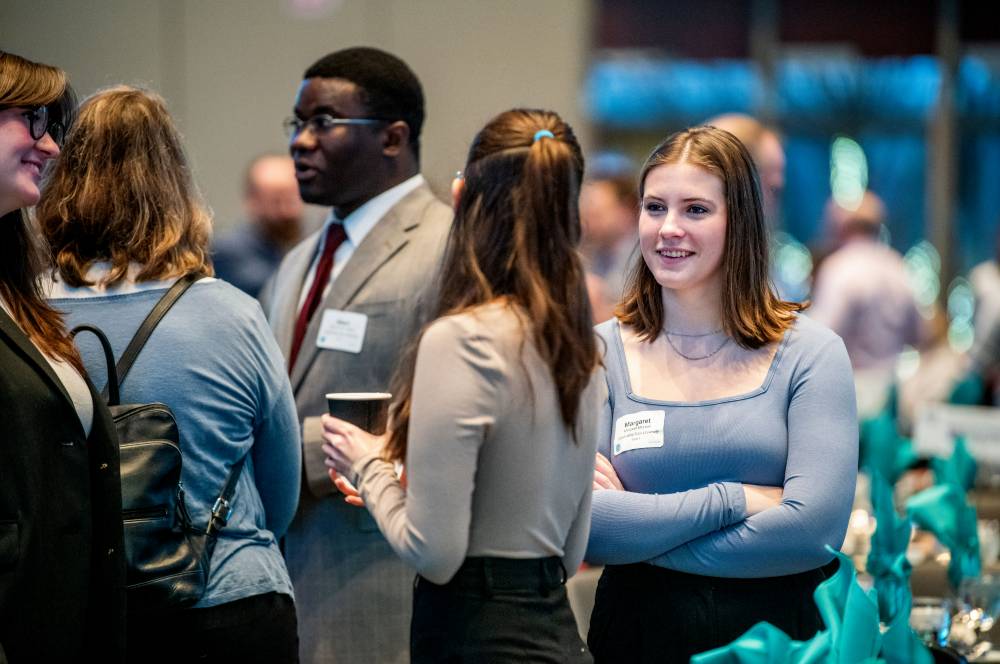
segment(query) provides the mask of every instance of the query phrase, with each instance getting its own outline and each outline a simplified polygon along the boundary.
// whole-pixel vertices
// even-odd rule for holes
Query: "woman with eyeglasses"
[[[583,171],[582,153],[570,127],[551,111],[511,110],[491,120],[473,140],[463,177],[453,184],[456,210],[444,262],[434,320],[424,330],[396,378],[396,401],[387,437],[375,437],[339,419],[323,416],[328,465],[352,481],[395,552],[417,570],[411,628],[411,662],[590,662],[569,607],[564,582],[580,565],[589,527],[592,469],[603,383],[583,272],[576,249],[580,235],[577,198]],[[408,481],[405,489],[397,479],[393,461],[405,461]],[[340,477],[338,486],[352,500],[358,499]]]
[[[24,211],[39,200],[39,180],[48,161],[56,157],[74,104],[64,71],[0,51],[0,661],[121,661],[124,642],[124,566],[117,444],[109,414],[87,379],[82,363],[59,314],[43,300],[38,279],[44,263]]]
[[[291,583],[278,543],[294,514],[299,492],[300,445],[297,418],[284,362],[257,302],[228,283],[211,277],[209,257],[210,216],[195,187],[179,135],[163,99],[154,93],[124,85],[97,92],[80,106],[79,116],[43,192],[36,217],[55,263],[49,295],[71,324],[90,323],[103,329],[119,359],[139,326],[167,290],[182,276],[199,275],[158,324],[121,386],[122,403],[166,403],[174,413],[179,432],[186,507],[195,526],[204,532],[212,508],[231,470],[242,460],[231,501],[233,512],[219,534],[211,557],[206,591],[194,607],[147,615],[128,611],[128,661],[141,662],[297,662],[297,623]],[[85,366],[104,384],[104,354],[91,334],[77,337]]]

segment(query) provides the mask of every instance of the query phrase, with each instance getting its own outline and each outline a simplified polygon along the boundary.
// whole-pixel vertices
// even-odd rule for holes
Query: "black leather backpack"
[[[201,275],[187,275],[174,284],[148,314],[116,365],[110,345],[104,333],[94,325],[79,325],[70,334],[87,331],[96,335],[102,346],[107,364],[108,382],[102,394],[112,415],[119,441],[126,567],[128,613],[146,613],[187,607],[197,602],[205,592],[210,561],[217,533],[226,523],[231,512],[230,503],[245,457],[234,465],[214,506],[206,528],[195,528],[187,510],[181,476],[182,461],[177,424],[170,408],[162,403],[120,404],[120,386],[152,331],[175,302]]]

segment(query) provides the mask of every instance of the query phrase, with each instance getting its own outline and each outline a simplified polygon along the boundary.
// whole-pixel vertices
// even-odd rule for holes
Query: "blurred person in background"
[[[881,228],[886,216],[886,209],[880,197],[867,190],[855,210],[846,209],[831,198],[826,205],[825,218],[836,249],[822,261],[814,278],[812,306],[809,311],[810,317],[834,330],[844,341],[855,372],[882,373],[890,375],[897,359],[904,346],[917,346],[924,338],[924,322],[919,312],[901,254],[880,241]]]
[[[613,306],[621,297],[630,260],[637,243],[636,226],[638,215],[638,201],[635,183],[635,170],[633,164],[624,156],[606,152],[593,158],[580,192],[580,217],[583,233],[580,247],[587,273],[587,281],[595,322],[600,322],[610,317]]]
[[[335,417],[323,416],[329,466],[352,481],[395,551],[420,573],[414,584],[410,658],[414,663],[463,662],[590,662],[570,609],[564,585],[582,561],[589,528],[592,472],[604,383],[577,248],[580,236],[578,201],[584,158],[571,128],[551,111],[516,109],[497,115],[474,138],[463,174],[453,187],[456,210],[432,321],[418,336],[395,380],[396,402],[389,434],[379,438]],[[405,462],[408,486],[401,485],[392,462]]]
[[[247,221],[215,238],[213,249],[213,260],[216,276],[229,282],[253,297],[257,297],[267,280],[277,269],[284,255],[303,238],[304,224],[304,205],[299,195],[293,160],[287,155],[268,154],[257,157],[248,165],[245,176],[243,204]]]
[[[846,532],[857,472],[858,431],[849,359],[840,338],[801,313],[801,304],[779,300],[768,281],[768,242],[757,175],[748,150],[733,134],[711,127],[697,127],[671,135],[652,152],[640,175],[639,255],[615,318],[596,327],[604,343],[609,392],[594,478],[593,518],[586,560],[607,565],[598,585],[588,640],[596,662],[683,662],[695,654],[730,642],[764,619],[799,641],[807,639],[823,626],[812,596],[832,555],[825,547],[840,547]]]
[[[41,170],[56,156],[75,104],[64,71],[0,51],[0,662],[121,661],[124,654],[125,582],[123,531],[117,439],[108,410],[86,377],[84,366],[59,313],[44,301],[39,279],[45,256],[37,245],[24,209],[39,202]]]
[[[709,119],[704,124],[728,131],[739,139],[749,150],[759,174],[764,215],[770,231],[770,275],[779,296],[785,300],[804,301],[809,293],[809,260],[802,261],[809,256],[808,249],[788,233],[782,231],[782,198],[785,186],[786,156],[777,130],[748,115],[739,113],[727,113]],[[794,260],[787,260],[790,255]]]
[[[747,147],[753,159],[759,175],[763,208],[765,219],[772,230],[780,226],[781,201],[785,184],[786,158],[780,139],[776,131],[749,115],[737,113],[726,113],[706,120],[703,124],[727,131],[735,136]]]
[[[975,266],[969,273],[969,280],[975,296],[974,334],[976,339],[981,339],[986,337],[1000,319],[1000,259],[1000,223],[998,223],[998,233],[994,243],[994,257]]]
[[[231,468],[245,458],[232,499],[233,513],[218,535],[211,558],[206,592],[194,607],[152,614],[128,614],[128,660],[134,662],[297,662],[296,614],[290,580],[277,543],[292,519],[298,497],[300,459],[297,417],[284,363],[258,303],[222,280],[212,279],[209,258],[210,216],[195,187],[178,132],[161,96],[121,85],[99,92],[85,101],[35,212],[55,264],[49,292],[51,305],[65,312],[70,325],[88,323],[101,327],[119,358],[147,315],[176,280],[189,274],[205,274],[173,305],[153,332],[121,387],[122,403],[164,403],[171,408],[177,422],[183,459],[182,478],[187,508],[195,527],[203,531]],[[92,376],[106,377],[105,358],[97,339],[87,335],[78,339],[85,365]]]

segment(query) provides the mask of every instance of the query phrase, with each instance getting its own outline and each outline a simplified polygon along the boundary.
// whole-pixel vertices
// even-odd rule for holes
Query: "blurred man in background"
[[[610,318],[614,305],[619,301],[637,241],[637,225],[639,205],[634,165],[626,157],[612,153],[605,153],[593,157],[581,190],[580,203],[580,217],[582,229],[581,248],[587,273],[587,282],[595,323]]]
[[[922,339],[924,322],[919,313],[902,257],[898,252],[880,241],[880,230],[886,216],[885,206],[879,197],[868,190],[855,209],[846,209],[832,199],[827,203],[825,217],[832,236],[839,247],[823,261],[815,277],[812,306],[808,312],[811,317],[829,327],[842,337],[856,373],[860,371],[891,371],[899,354],[906,345],[917,345]]]
[[[776,130],[748,115],[737,113],[728,113],[708,119],[705,123],[732,133],[745,145],[753,158],[759,174],[764,212],[771,234],[771,279],[783,300],[804,301],[809,293],[809,278],[812,266],[808,249],[789,234],[782,230],[782,197],[785,185],[786,158],[779,135]]]
[[[269,154],[260,156],[251,161],[246,170],[243,202],[246,218],[245,222],[218,237],[214,245],[213,259],[216,275],[256,298],[264,284],[277,268],[286,252],[303,238],[304,230],[304,206],[299,194],[292,158],[286,155]]]
[[[704,123],[732,133],[745,145],[753,158],[757,167],[760,180],[765,218],[773,230],[780,225],[781,200],[785,184],[785,154],[777,133],[751,116],[738,113],[728,113],[708,119]]]

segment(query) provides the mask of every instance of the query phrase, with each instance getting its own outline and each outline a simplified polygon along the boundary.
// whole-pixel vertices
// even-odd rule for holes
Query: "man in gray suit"
[[[295,102],[294,116],[286,121],[301,196],[306,202],[333,207],[325,227],[289,252],[261,300],[286,359],[303,429],[305,479],[298,513],[285,538],[285,553],[296,596],[302,661],[307,662],[408,662],[409,619],[414,573],[398,560],[365,510],[345,504],[327,476],[323,461],[319,416],[326,411],[325,392],[387,391],[400,355],[419,330],[421,314],[438,269],[452,217],[451,210],[434,197],[419,171],[419,137],[425,109],[419,81],[402,60],[373,48],[352,48],[326,55],[306,71]]]

